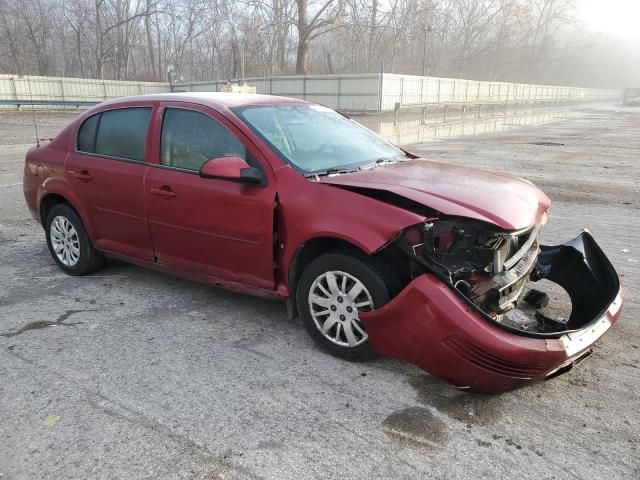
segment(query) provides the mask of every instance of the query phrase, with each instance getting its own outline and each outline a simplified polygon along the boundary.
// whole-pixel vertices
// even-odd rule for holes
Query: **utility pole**
[[[427,24],[424,28],[424,38],[423,47],[422,76],[426,76],[427,58],[427,46],[429,38],[429,34],[432,30],[432,26]]]
[[[244,82],[245,74],[245,52],[244,35],[243,38],[241,42],[241,76]]]

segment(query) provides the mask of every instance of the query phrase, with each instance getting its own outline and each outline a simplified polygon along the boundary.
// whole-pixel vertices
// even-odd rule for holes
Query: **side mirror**
[[[258,185],[263,185],[265,180],[263,172],[259,169],[251,166],[242,158],[235,156],[227,156],[210,159],[201,166],[199,173],[200,177],[205,178],[224,179],[244,183]]]

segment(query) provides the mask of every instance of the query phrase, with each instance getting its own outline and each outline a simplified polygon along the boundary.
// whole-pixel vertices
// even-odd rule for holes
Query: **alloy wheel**
[[[79,260],[80,256],[80,243],[77,231],[71,222],[65,216],[55,216],[50,226],[50,239],[53,250],[58,260],[66,266],[71,267],[75,266]]]
[[[359,312],[373,310],[374,306],[371,295],[363,283],[354,276],[342,271],[328,271],[318,276],[313,282],[309,291],[308,303],[311,315],[317,328],[325,338],[338,345],[351,348],[356,347],[366,342],[368,337],[359,318]]]

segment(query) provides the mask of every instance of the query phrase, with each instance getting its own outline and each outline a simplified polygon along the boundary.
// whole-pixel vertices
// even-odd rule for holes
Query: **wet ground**
[[[297,321],[288,321],[283,304],[231,293],[113,261],[97,275],[80,278],[64,276],[49,257],[41,228],[32,221],[23,203],[20,172],[25,146],[31,138],[28,115],[0,115],[0,145],[0,167],[0,479],[43,478],[444,478],[626,479],[640,477],[640,164],[640,110],[615,106],[591,106],[572,110],[565,120],[497,133],[435,141],[407,148],[425,156],[524,176],[542,187],[553,201],[551,218],[542,235],[547,243],[563,242],[588,227],[618,269],[626,288],[626,303],[619,323],[601,341],[595,353],[574,370],[551,381],[498,396],[480,396],[461,392],[409,365],[383,358],[363,365],[344,362],[317,351]],[[38,117],[42,137],[53,135],[70,116],[47,112]]]
[[[509,107],[497,106],[467,107],[450,106],[446,108],[428,109],[423,112],[419,110],[402,111],[397,119],[393,114],[377,115],[361,115],[354,118],[390,141],[398,145],[416,144],[426,142],[432,142],[447,138],[505,132],[531,126],[553,123],[580,115],[580,110],[571,107],[563,108],[556,106],[535,107],[529,106],[513,106]]]

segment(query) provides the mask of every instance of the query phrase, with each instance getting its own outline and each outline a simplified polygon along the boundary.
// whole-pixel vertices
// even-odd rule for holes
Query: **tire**
[[[363,361],[371,359],[376,356],[368,341],[364,328],[358,318],[357,312],[372,310],[386,304],[399,289],[399,281],[391,268],[379,259],[367,256],[356,251],[334,251],[317,257],[304,269],[297,286],[297,302],[299,315],[307,332],[321,348],[335,356],[351,361]],[[354,301],[352,288],[358,286],[358,281],[364,288]],[[337,292],[329,283],[331,275],[336,281]]]
[[[48,214],[45,223],[46,241],[52,258],[65,273],[75,276],[80,276],[95,272],[101,268],[104,262],[104,257],[93,245],[89,239],[80,217],[68,204],[59,204],[54,206]]]

